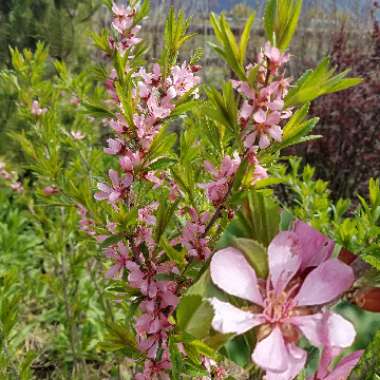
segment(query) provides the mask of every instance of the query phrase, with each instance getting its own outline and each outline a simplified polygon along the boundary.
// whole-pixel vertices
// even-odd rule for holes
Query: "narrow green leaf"
[[[246,22],[243,30],[241,36],[239,45],[240,55],[240,61],[242,65],[244,65],[246,57],[247,50],[250,34],[255,18],[256,13],[252,13],[248,18]]]

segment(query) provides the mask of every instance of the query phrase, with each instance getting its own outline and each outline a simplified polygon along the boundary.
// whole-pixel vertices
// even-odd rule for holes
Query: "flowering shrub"
[[[162,56],[147,64],[143,59],[147,48],[139,33],[149,14],[149,1],[131,0],[128,5],[106,2],[112,14],[111,28],[94,35],[94,40],[111,66],[97,67],[92,70],[103,83],[97,88],[81,84],[91,80],[85,76],[73,79],[63,64],[55,63],[60,79],[50,90],[20,98],[20,110],[33,127],[28,133],[14,134],[27,156],[31,157],[32,188],[39,188],[38,199],[57,210],[40,218],[70,224],[76,221],[90,252],[95,241],[104,254],[98,259],[105,263],[104,277],[108,282],[107,293],[112,300],[112,305],[105,301],[103,291],[99,296],[105,321],[101,331],[106,336],[100,347],[127,356],[135,379],[223,378],[230,375],[223,361],[234,362],[244,368],[248,375],[269,380],[288,380],[310,376],[312,380],[347,378],[363,352],[354,352],[336,364],[336,358],[354,342],[356,334],[354,325],[331,308],[343,298],[369,310],[379,295],[374,283],[363,282],[363,277],[377,261],[369,241],[363,241],[352,250],[364,257],[358,257],[304,222],[312,221],[306,204],[287,212],[280,209],[272,186],[285,182],[291,185],[300,180],[289,176],[280,163],[282,149],[321,137],[310,135],[318,120],[308,117],[309,103],[320,96],[346,89],[361,82],[359,78],[347,78],[347,73],[335,74],[327,58],[296,81],[286,76],[286,64],[292,56],[287,52],[303,5],[301,0],[268,0],[264,20],[267,41],[256,58],[247,60],[246,54],[254,15],[249,16],[238,41],[224,16],[210,15],[217,42],[213,46],[234,74],[219,89],[201,83],[201,68],[198,64],[199,52],[183,61],[181,47],[192,37],[189,21],[183,13],[170,10],[166,21]],[[70,304],[64,282],[70,275],[74,280],[82,261],[93,262],[93,255],[76,256],[72,246],[79,237],[76,230],[62,239],[52,232],[53,247],[59,254],[53,263],[62,267],[63,297],[67,315],[67,334],[76,374],[80,373],[84,353],[77,348],[79,329],[69,316],[81,317]],[[380,198],[373,180],[369,206],[363,206],[371,226],[377,225]],[[63,104],[76,116],[72,123],[64,123],[57,88],[71,91],[70,101]],[[97,119],[102,122],[106,144],[102,152],[98,150],[89,124]],[[309,343],[320,351],[320,363],[315,373],[308,354]],[[22,67],[30,54],[15,53],[15,62]],[[65,253],[73,256],[67,265]]]

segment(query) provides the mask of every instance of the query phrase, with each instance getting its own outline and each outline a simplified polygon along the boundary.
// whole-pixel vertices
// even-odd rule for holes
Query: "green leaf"
[[[209,334],[209,332],[214,314],[212,306],[210,305],[208,301],[202,299],[201,295],[185,295],[181,300],[176,312],[178,328],[182,331],[187,333],[199,339],[203,338]]]
[[[195,295],[200,296],[204,298],[210,298],[215,297],[222,300],[227,300],[225,294],[214,285],[211,279],[209,268],[207,268],[200,276],[198,280],[187,290],[186,295]]]
[[[354,370],[348,380],[373,380],[375,375],[380,374],[380,358],[379,354],[380,350],[380,331],[377,332],[373,340],[367,348],[365,353],[362,357],[356,369]]]
[[[189,346],[193,348],[198,354],[198,356],[205,356],[214,360],[218,360],[219,356],[217,352],[202,341],[200,340],[192,340],[191,342],[186,345]]]
[[[102,106],[100,105],[96,105],[84,102],[80,103],[82,104],[80,105],[84,107],[83,113],[90,116],[101,119],[108,118],[114,118],[115,116],[114,114],[106,109]]]
[[[107,334],[103,341],[99,344],[99,348],[106,351],[112,352],[121,351],[125,354],[132,358],[137,358],[141,357],[141,353],[138,350],[136,346],[136,339],[132,332],[131,327],[112,322],[106,322]]]
[[[274,46],[276,46],[283,51],[287,49],[295,32],[302,9],[302,0],[268,0],[264,12],[264,27],[267,38]]]
[[[162,72],[167,76],[172,66],[176,63],[179,51],[183,44],[194,36],[193,34],[187,34],[190,24],[190,19],[186,19],[183,11],[182,10],[176,14],[173,7],[171,7],[165,24],[163,53],[161,59]]]
[[[210,45],[226,62],[241,80],[246,80],[244,65],[244,59],[241,50],[230,27],[223,14],[219,17],[212,13],[210,14],[210,22],[214,30],[215,35],[220,45],[210,43]],[[244,31],[244,35],[242,35],[241,46],[246,49],[246,45],[248,42],[249,32],[251,28],[253,21],[252,17],[247,21],[246,28]]]
[[[244,368],[247,364],[251,362],[251,355],[252,351],[249,344],[244,336],[239,336],[227,342],[224,346],[224,348],[227,354],[226,356],[232,361],[239,365],[239,366]]]
[[[280,207],[274,202],[271,190],[263,191],[253,190],[248,193],[246,198],[243,203],[242,211],[238,212],[234,219],[227,227],[217,244],[217,249],[234,245],[234,239],[238,237],[252,239],[267,247],[272,240],[277,234],[279,230],[280,218]]]
[[[233,136],[239,136],[239,127],[237,123],[237,116],[238,112],[237,105],[234,92],[231,83],[227,82],[223,87],[222,92],[218,92],[215,88],[207,88],[206,91],[209,101],[208,107],[205,107],[205,111],[208,117],[214,121],[223,125],[230,131]]]
[[[179,200],[169,204],[167,197],[163,196],[160,201],[160,205],[157,214],[157,220],[154,233],[155,242],[159,242],[161,238],[169,224],[179,202]]]
[[[362,82],[362,78],[345,78],[349,73],[349,69],[334,76],[335,70],[330,67],[330,60],[326,56],[314,70],[309,70],[304,73],[290,90],[285,99],[286,107],[300,105],[313,100],[323,95],[340,91],[357,85]]]
[[[172,377],[170,377],[174,380],[180,380],[180,378],[182,371],[182,362],[181,355],[178,348],[177,344],[174,340],[172,336],[170,337],[169,338],[169,350],[171,362],[171,373]]]
[[[165,238],[161,237],[160,243],[160,247],[164,250],[170,260],[174,261],[179,267],[180,269],[184,268],[184,267],[186,263],[185,258],[186,254],[183,250],[179,251],[172,247],[169,243]]]
[[[148,170],[151,171],[160,170],[164,170],[169,168],[177,162],[177,160],[173,158],[167,157],[161,157],[157,159],[154,162],[150,163]]]
[[[112,235],[101,242],[100,247],[101,248],[103,249],[118,243],[120,241],[124,238],[122,235]]]
[[[242,252],[248,261],[252,266],[255,270],[257,276],[262,278],[266,278],[268,274],[268,258],[266,249],[259,243],[251,239],[243,238],[233,238],[233,246]]]
[[[255,13],[252,13],[248,18],[246,22],[243,30],[241,36],[239,45],[240,57],[240,61],[243,66],[245,62],[247,49],[251,30],[255,19]]]

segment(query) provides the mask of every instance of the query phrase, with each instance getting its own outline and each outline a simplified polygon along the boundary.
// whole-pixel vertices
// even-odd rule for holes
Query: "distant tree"
[[[66,59],[74,53],[79,54],[84,54],[84,50],[79,48],[85,37],[85,32],[90,20],[100,5],[100,0],[0,0],[0,58],[2,63],[9,63],[9,46],[17,47],[21,49],[26,48],[34,49],[38,40],[45,42],[50,48],[51,53],[55,58],[62,59]]]

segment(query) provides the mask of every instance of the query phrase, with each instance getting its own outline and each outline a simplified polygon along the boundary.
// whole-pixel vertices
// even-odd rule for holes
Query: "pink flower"
[[[118,134],[124,134],[128,132],[128,125],[126,121],[122,115],[118,113],[116,121],[115,119],[113,119],[108,121],[108,123],[113,130]]]
[[[266,371],[267,380],[293,380],[304,366],[306,361],[306,352],[295,344],[299,339],[299,331],[315,346],[321,347],[326,344],[327,336],[330,345],[339,348],[348,347],[354,342],[355,332],[352,324],[337,314],[331,313],[328,316],[321,311],[322,306],[335,300],[352,286],[354,279],[353,269],[336,259],[326,257],[326,245],[330,244],[330,240],[304,224],[302,236],[296,232],[300,230],[300,221],[295,231],[281,232],[275,237],[268,247],[269,275],[266,281],[258,279],[254,270],[249,264],[241,252],[234,248],[226,248],[215,253],[211,261],[210,270],[213,283],[229,294],[251,302],[255,305],[250,310],[244,311],[228,303],[222,302],[215,298],[211,300],[215,313],[212,324],[214,329],[222,333],[233,333],[242,334],[253,328],[260,326],[257,332],[258,342],[252,354],[252,360]],[[308,267],[315,268],[306,272],[301,269]],[[318,259],[310,258],[310,252]]]
[[[75,106],[79,106],[81,102],[80,98],[76,96],[72,96],[70,100],[70,104],[71,104]]]
[[[22,193],[24,190],[22,183],[18,181],[15,182],[10,185],[10,188],[14,191],[18,193]]]
[[[312,376],[307,380],[347,380],[353,369],[355,368],[364,352],[362,349],[361,351],[357,351],[350,354],[343,358],[333,370],[329,371],[327,368],[323,368],[323,374],[321,374],[321,367],[314,376]],[[327,363],[330,364],[332,363]]]
[[[106,278],[115,278],[122,275],[123,271],[126,267],[129,260],[129,250],[123,242],[119,242],[116,246],[110,247],[105,250],[105,255],[115,263],[111,267],[106,274]]]
[[[109,176],[112,182],[112,186],[102,183],[98,183],[98,188],[100,192],[95,193],[94,197],[97,201],[108,199],[109,203],[113,204],[119,200],[125,197],[133,181],[133,176],[128,173],[122,178],[120,178],[118,173],[114,170],[110,169],[109,172]]]
[[[161,69],[159,64],[155,63],[153,66],[152,73],[147,73],[145,69],[146,68],[141,67],[137,74],[133,75],[142,78],[146,84],[157,86],[161,78]]]
[[[82,140],[87,136],[84,134],[80,131],[71,131],[70,133],[72,137],[76,140]]]
[[[54,185],[49,185],[51,186],[46,186],[43,190],[44,195],[49,196],[59,193],[59,189]]]
[[[134,262],[130,262],[126,265],[129,271],[128,279],[129,283],[132,287],[140,290],[142,294],[151,298],[156,298],[158,290],[157,284],[154,278],[156,274],[155,269],[147,271],[143,271],[139,265]]]
[[[125,151],[123,156],[121,157],[119,161],[120,165],[125,172],[128,173],[133,173],[135,169],[143,164],[143,152],[139,151],[135,152],[130,151],[132,150],[129,150]]]
[[[235,156],[233,159],[228,155],[223,158],[219,171],[210,162],[206,161],[204,165],[206,169],[213,177],[215,181],[205,184],[201,184],[200,187],[207,190],[208,197],[215,207],[224,202],[226,195],[227,195],[230,183],[239,167],[241,161],[239,156]]]
[[[169,358],[165,358],[158,362],[151,360],[146,360],[145,362],[144,369],[143,373],[140,373],[135,376],[135,380],[170,380],[170,376],[168,375],[167,370],[171,368],[171,364]]]
[[[134,17],[136,13],[135,10],[128,6],[129,7],[127,7],[123,5],[118,5],[114,3],[112,9],[114,15],[112,25],[117,32],[121,34],[122,34],[133,26]]]
[[[205,232],[206,228],[206,224],[209,218],[209,213],[204,213],[199,216],[195,209],[190,209],[189,212],[192,220],[187,222],[183,229],[182,234],[179,239],[179,241],[187,250],[189,256],[194,257],[200,260],[206,260],[210,256],[211,252],[208,246],[208,238],[203,236]]]
[[[281,115],[278,111],[270,112],[266,112],[261,109],[253,115],[253,119],[255,123],[254,126],[253,132],[248,133],[245,137],[244,144],[246,148],[251,148],[255,143],[258,139],[258,144],[261,149],[267,148],[270,144],[271,139],[280,142],[282,139],[282,130],[279,124],[281,120]]]
[[[181,66],[173,66],[171,73],[171,78],[170,82],[171,86],[169,89],[170,96],[171,98],[178,97],[182,96],[187,93],[191,90],[201,82],[201,78],[195,75],[192,70],[185,61]]]
[[[96,235],[95,228],[95,223],[92,219],[87,216],[88,211],[83,205],[79,204],[77,206],[78,208],[78,212],[80,216],[80,223],[79,221],[80,226],[80,230],[86,233],[90,236],[94,236]]]
[[[124,141],[120,139],[116,139],[109,138],[107,141],[108,147],[103,149],[106,154],[113,155],[117,155],[123,152],[125,145]]]
[[[262,167],[258,161],[257,161],[254,167],[253,179],[252,183],[254,184],[261,180],[267,179],[269,176],[267,171],[263,166]]]
[[[116,44],[116,47],[120,54],[123,56],[127,50],[140,43],[142,40],[141,38],[137,37],[137,35],[141,29],[141,26],[138,25],[134,27]]]
[[[251,88],[247,82],[238,81],[232,80],[232,82],[233,88],[234,88],[242,95],[246,97],[251,100],[255,99],[256,94],[254,90]]]
[[[171,181],[169,185],[170,185],[170,189],[169,193],[168,198],[171,202],[177,201],[176,200],[182,195],[180,190],[177,184],[173,181]]]
[[[138,220],[141,222],[151,226],[155,225],[156,221],[156,217],[152,214],[156,211],[160,203],[156,202],[152,202],[152,203],[145,207],[138,210]]]
[[[269,60],[269,70],[274,74],[276,73],[278,68],[289,61],[289,55],[286,53],[282,54],[278,48],[271,46],[270,42],[267,42],[264,47],[263,55]]]
[[[31,113],[36,116],[40,116],[44,114],[48,111],[47,108],[41,108],[38,101],[36,100],[35,100],[32,102]]]
[[[157,120],[158,119],[162,119],[160,120],[167,118],[170,114],[174,107],[174,105],[169,102],[165,103],[164,102],[160,102],[157,96],[152,94],[149,98],[147,102],[148,109],[153,118]]]
[[[153,229],[145,226],[140,225],[137,229],[135,235],[135,242],[137,246],[139,246],[144,243],[148,248],[148,249],[152,250],[156,247],[156,243],[153,237]]]
[[[241,121],[246,122],[251,118],[254,111],[254,106],[249,103],[248,101],[244,101],[240,110],[240,117]]]
[[[139,140],[139,143],[143,151],[149,150],[151,144],[155,136],[159,132],[160,125],[156,123],[155,117],[151,116],[138,115],[134,115],[134,121],[137,131],[137,136]]]
[[[150,182],[154,185],[153,187],[154,189],[158,188],[162,185],[164,181],[163,179],[158,177],[153,171],[148,171],[144,176],[144,178]]]

